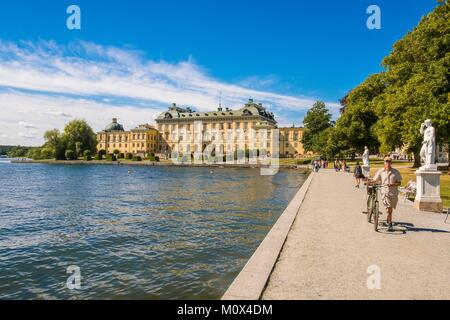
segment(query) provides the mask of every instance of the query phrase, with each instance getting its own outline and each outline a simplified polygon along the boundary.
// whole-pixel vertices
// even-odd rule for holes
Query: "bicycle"
[[[378,194],[378,190],[384,185],[376,184],[367,184],[367,191],[368,195],[367,204],[367,218],[369,223],[372,223],[372,216],[373,218],[374,229],[376,233],[378,230],[379,216],[380,216]]]

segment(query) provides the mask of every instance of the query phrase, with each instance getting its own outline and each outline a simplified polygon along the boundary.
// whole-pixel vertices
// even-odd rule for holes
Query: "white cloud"
[[[0,106],[4,121],[8,119],[9,137],[17,136],[20,127],[33,128],[27,125],[35,126],[38,135],[54,127],[61,128],[72,118],[84,118],[97,129],[103,128],[113,116],[119,117],[124,125],[128,127],[144,122],[154,122],[155,116],[173,102],[182,105],[189,105],[201,110],[209,110],[216,107],[218,103],[219,92],[222,92],[223,105],[232,108],[239,108],[249,97],[263,103],[281,119],[290,119],[291,112],[298,112],[299,116],[312,106],[316,99],[312,97],[298,97],[274,93],[263,89],[276,80],[274,76],[247,78],[240,84],[229,84],[213,78],[203,69],[189,59],[178,63],[158,62],[146,59],[141,52],[128,50],[85,42],[76,42],[66,46],[59,45],[53,41],[25,42],[16,43],[0,41],[0,90]],[[339,106],[333,102],[327,105],[337,110]],[[11,144],[22,143],[25,141],[11,139]],[[36,143],[40,143],[43,139],[39,136]]]
[[[33,139],[37,138],[37,135],[32,133],[29,133],[19,132],[18,135],[20,138],[27,139]]]
[[[150,123],[154,116],[162,112],[162,109],[140,108],[130,105],[113,106],[84,99],[70,98],[62,96],[58,97],[51,97],[44,95],[16,92],[10,92],[6,93],[0,93],[0,110],[2,110],[2,116],[0,122],[3,132],[11,137],[9,144],[13,144],[30,145],[30,138],[36,138],[31,145],[40,145],[43,141],[42,137],[45,131],[51,129],[56,128],[62,130],[67,123],[73,119],[86,119],[95,131],[100,131],[109,123],[113,117],[117,117],[124,126],[129,129],[142,123],[148,122]],[[14,120],[17,116],[14,111],[18,109],[24,110],[24,114],[21,114],[22,121],[27,123],[32,121],[37,124],[32,135],[21,130],[22,127]],[[64,114],[68,114],[67,109],[71,110],[71,117],[57,116],[49,116],[49,110],[54,113]],[[52,109],[47,108],[51,105]]]
[[[21,121],[17,123],[19,124],[18,125],[23,127],[26,128],[35,128],[37,127],[32,124],[22,121]]]

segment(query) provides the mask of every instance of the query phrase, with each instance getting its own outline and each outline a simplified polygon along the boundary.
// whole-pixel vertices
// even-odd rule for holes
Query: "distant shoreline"
[[[263,168],[271,168],[267,165],[255,164],[189,164],[185,163],[181,164],[177,164],[169,161],[160,162],[140,161],[142,162],[122,161],[119,162],[115,161],[108,161],[104,160],[100,161],[96,160],[89,161],[79,160],[18,160],[11,160],[11,163],[18,164],[37,164],[60,165],[99,165],[122,166],[139,166],[180,167],[198,167],[231,168],[252,168],[256,169]],[[285,169],[296,169],[300,170],[305,171],[305,173],[310,171],[308,166],[292,165],[280,164],[279,167]]]

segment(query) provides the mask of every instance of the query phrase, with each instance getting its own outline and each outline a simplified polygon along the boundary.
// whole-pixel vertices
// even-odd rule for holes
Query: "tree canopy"
[[[387,153],[401,147],[414,154],[417,162],[422,139],[419,129],[424,120],[431,119],[436,130],[438,143],[450,144],[450,3],[446,1],[438,1],[436,8],[421,20],[415,28],[394,44],[392,52],[382,61],[383,71],[368,77],[365,81],[349,92],[347,96],[341,100],[342,108],[340,117],[337,121],[336,126],[327,132],[327,142],[316,151],[323,154],[330,154],[361,152],[366,144],[374,152]],[[309,143],[315,139],[309,135],[305,143]]]
[[[324,102],[318,100],[313,106],[307,113],[303,121],[304,125],[304,133],[302,138],[302,142],[304,146],[305,151],[321,152],[322,147],[322,138],[320,137],[321,133],[332,126],[331,118],[332,116],[330,112],[326,107]]]
[[[27,156],[34,159],[49,159],[53,158],[57,160],[63,160],[67,159],[67,151],[73,151],[69,153],[71,158],[75,159],[83,156],[85,151],[88,151],[92,154],[96,153],[96,149],[97,141],[95,133],[85,120],[74,120],[69,123],[66,126],[63,133],[56,129],[45,132],[44,136],[45,142],[43,146],[35,149]]]

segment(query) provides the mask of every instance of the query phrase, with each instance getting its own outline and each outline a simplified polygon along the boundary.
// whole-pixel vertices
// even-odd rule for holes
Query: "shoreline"
[[[169,161],[159,162],[142,161],[140,162],[124,161],[119,162],[115,161],[97,160],[88,161],[82,160],[63,160],[59,161],[53,160],[12,160],[11,163],[16,164],[36,164],[59,165],[99,165],[122,166],[131,166],[152,167],[156,166],[163,167],[199,167],[222,168],[250,168],[252,169],[269,168],[271,167],[267,165],[242,163],[244,164],[233,163],[235,164],[211,164],[203,163],[199,164],[191,163],[192,164],[184,163],[177,164]],[[279,164],[278,167],[284,169],[293,169],[306,172],[306,173],[311,171],[308,165],[293,165]]]

